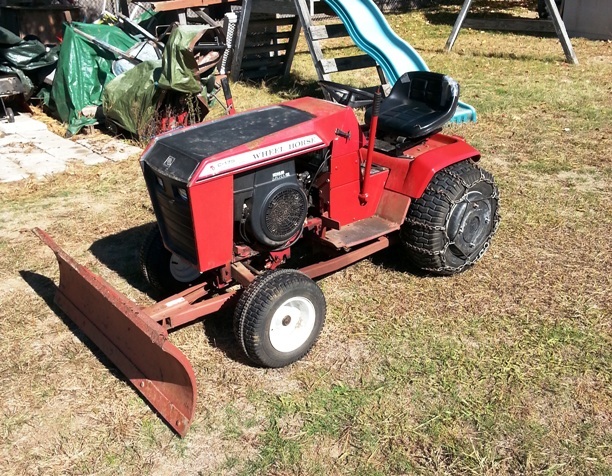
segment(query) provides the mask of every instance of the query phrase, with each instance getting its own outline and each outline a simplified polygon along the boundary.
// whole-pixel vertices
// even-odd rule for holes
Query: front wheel
[[[269,272],[258,276],[247,288],[240,297],[234,316],[234,333],[246,356],[256,365],[275,368],[286,366],[304,357],[310,350],[318,338],[324,323],[326,308],[324,295],[316,283],[299,271],[284,269]]]
[[[406,247],[409,259],[422,270],[441,275],[452,275],[463,271],[480,259],[487,250],[499,224],[498,202],[499,192],[491,174],[478,167],[472,160],[466,160],[446,167],[435,174],[422,197],[412,202],[405,221],[401,228],[400,235]]]
[[[199,279],[201,275],[199,271],[194,265],[166,249],[163,243],[162,237],[158,226],[154,226],[145,239],[141,248],[140,255],[140,262],[141,270],[146,280],[153,289],[158,297],[166,297],[184,290]]]

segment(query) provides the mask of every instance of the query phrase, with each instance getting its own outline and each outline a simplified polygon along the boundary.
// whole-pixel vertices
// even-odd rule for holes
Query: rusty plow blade
[[[169,341],[167,331],[150,317],[145,310],[118,292],[103,279],[79,264],[61,249],[46,232],[37,228],[33,232],[55,253],[60,268],[60,282],[55,297],[55,302],[65,313],[121,371],[141,394],[179,435],[184,436],[190,425],[195,412],[196,394],[196,382],[192,366],[182,352]]]

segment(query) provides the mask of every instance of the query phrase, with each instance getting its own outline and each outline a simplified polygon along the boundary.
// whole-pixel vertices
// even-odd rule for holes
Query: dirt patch
[[[97,134],[83,138],[75,138],[75,142],[86,147],[96,153],[110,160],[116,161],[126,159],[133,160],[137,160],[142,152],[142,148],[127,142],[116,140],[109,141],[106,135],[98,132]]]
[[[591,64],[602,64],[611,65],[612,63],[612,56],[608,55],[597,55],[587,59],[588,63]]]
[[[560,181],[564,185],[582,192],[611,192],[609,180],[602,176],[598,170],[594,168],[588,168],[578,172],[574,171],[560,172],[557,176]]]
[[[0,299],[5,295],[14,293],[17,291],[22,291],[30,289],[27,284],[23,279],[19,278],[12,278],[14,277],[9,278],[0,280]]]

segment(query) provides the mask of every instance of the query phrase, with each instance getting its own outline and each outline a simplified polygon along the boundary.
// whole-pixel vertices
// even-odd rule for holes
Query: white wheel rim
[[[281,304],[272,317],[270,325],[269,336],[271,345],[278,351],[283,352],[291,352],[302,346],[309,338],[315,326],[316,316],[316,312],[314,306],[311,301],[303,297],[294,297],[287,300]]]
[[[170,261],[170,272],[173,278],[178,281],[184,283],[189,283],[195,280],[200,276],[200,272],[194,265],[175,254],[172,254]]]

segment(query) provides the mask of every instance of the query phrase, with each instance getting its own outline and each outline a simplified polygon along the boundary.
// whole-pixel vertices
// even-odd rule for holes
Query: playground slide
[[[398,36],[390,27],[380,10],[372,0],[325,0],[341,20],[345,26],[350,36],[358,47],[378,62],[390,84],[394,84],[404,72],[417,70],[428,71],[429,69],[423,59],[410,44]],[[452,122],[461,122],[476,121],[476,112],[473,107],[460,101]]]

